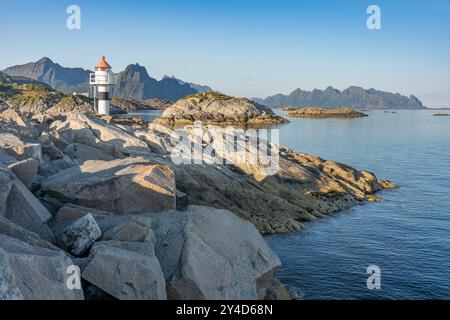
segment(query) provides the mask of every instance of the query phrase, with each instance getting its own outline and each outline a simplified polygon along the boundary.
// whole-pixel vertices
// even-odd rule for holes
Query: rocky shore
[[[290,117],[313,118],[349,118],[366,117],[367,115],[349,108],[345,108],[331,109],[316,107],[306,107],[300,109],[294,110],[290,109],[285,111],[289,111],[288,116]]]
[[[101,118],[70,103],[58,106],[60,101],[39,104],[12,104],[8,98],[1,101],[0,126],[0,299],[286,299],[291,295],[276,277],[281,262],[264,241],[261,234],[299,230],[303,222],[319,219],[331,213],[363,202],[379,200],[375,192],[396,187],[393,183],[377,178],[371,173],[278,146],[280,168],[275,175],[267,175],[261,161],[253,164],[236,156],[231,164],[175,164],[170,155],[177,145],[175,129],[156,123],[123,119],[118,115]],[[187,139],[207,144],[192,126],[184,129]],[[234,98],[230,99],[229,113],[242,112]],[[218,127],[206,127],[213,133],[223,137],[228,132]],[[81,271],[81,288],[76,288],[76,267]],[[274,115],[252,113],[247,115],[247,120]],[[227,146],[215,146],[214,153],[223,156]],[[248,146],[250,155],[258,151]]]
[[[154,121],[160,124],[176,125],[177,124],[191,124],[197,121],[201,121],[205,124],[232,125],[270,124],[285,123],[289,121],[278,116],[269,108],[253,102],[248,99],[231,97],[215,92],[202,93],[196,94],[180,100],[165,110],[161,117]]]
[[[115,107],[124,111],[127,112],[152,111],[150,110],[164,110],[168,108],[171,104],[167,102],[157,99],[140,100],[136,99],[127,99],[116,97],[111,100],[111,104]]]

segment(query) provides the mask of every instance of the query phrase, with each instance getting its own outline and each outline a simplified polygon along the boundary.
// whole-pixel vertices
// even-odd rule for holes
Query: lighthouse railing
[[[115,75],[111,73],[101,74],[91,73],[89,77],[89,81],[90,85],[115,85],[117,84]]]

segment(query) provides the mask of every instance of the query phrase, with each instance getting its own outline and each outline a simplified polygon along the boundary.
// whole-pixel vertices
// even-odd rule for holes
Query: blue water
[[[150,122],[152,121],[158,117],[160,117],[163,112],[162,110],[150,110],[146,111],[141,111],[131,112],[125,115],[121,115],[124,117],[129,118],[135,117],[143,119],[146,121]]]
[[[379,195],[385,200],[380,203],[367,203],[336,214],[316,222],[306,223],[304,230],[284,235],[275,235],[266,237],[269,244],[282,260],[283,266],[280,271],[280,279],[292,289],[298,291],[303,299],[450,299],[450,117],[432,117],[433,111],[399,111],[394,114],[381,111],[370,111],[368,118],[346,119],[291,119],[289,124],[277,126],[280,131],[280,143],[296,151],[310,152],[326,159],[331,159],[374,172],[379,177],[391,180],[400,186],[397,190],[384,192]],[[381,290],[368,290],[366,268],[373,263],[381,268]]]

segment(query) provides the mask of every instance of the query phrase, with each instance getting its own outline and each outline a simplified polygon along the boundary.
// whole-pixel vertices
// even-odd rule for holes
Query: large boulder
[[[91,246],[101,235],[101,231],[97,223],[91,214],[87,214],[69,225],[60,233],[56,235],[58,245],[63,249],[67,251],[76,256],[79,256],[85,253]]]
[[[152,221],[149,217],[143,216],[127,216],[125,217],[115,217],[101,221],[100,224],[104,231],[102,238],[103,241],[108,241],[113,240],[131,242],[141,242],[146,244],[153,249],[155,241],[155,236],[152,227]]]
[[[97,287],[116,298],[126,300],[132,299],[145,300],[163,300],[167,298],[165,280],[158,260],[154,253],[155,238],[152,228],[152,219],[142,216],[127,216],[105,219],[101,225],[104,231],[101,242],[94,244],[89,256],[92,259],[83,272],[83,278]]]
[[[257,104],[246,98],[237,98],[231,97],[215,92],[201,93],[190,96],[180,100],[165,110],[160,118],[156,119],[156,122],[164,124],[187,124],[199,121],[210,124],[260,124],[283,123],[287,121],[273,112],[270,108]]]
[[[6,120],[6,121],[10,121],[21,127],[28,127],[29,125],[24,117],[17,113],[14,109],[9,108],[0,113],[0,117]]]
[[[14,110],[6,106],[4,110],[2,111],[1,101],[0,104],[0,134],[9,133],[28,141],[35,140],[37,139],[38,133],[37,129],[22,116],[20,115]]]
[[[20,290],[16,285],[16,280],[14,274],[14,272],[11,267],[5,253],[0,248],[0,300],[23,300],[23,296]]]
[[[26,142],[22,141],[20,137],[14,134],[10,133],[0,133],[0,149],[2,149],[10,156],[16,159],[21,160],[30,158],[34,158],[41,162],[42,156],[42,152],[41,145],[38,143]]]
[[[21,241],[35,247],[40,247],[52,250],[59,250],[56,246],[49,242],[40,238],[37,234],[27,230],[23,228],[11,221],[5,218],[0,216],[0,234],[6,235],[10,237]]]
[[[25,151],[25,143],[17,136],[13,134],[9,133],[0,133],[0,148],[7,152],[10,156],[17,158],[22,157]]]
[[[12,289],[17,288],[16,293],[20,293],[25,300],[83,300],[83,291],[79,289],[70,289],[67,285],[69,267],[73,265],[72,260],[62,251],[51,250],[32,246],[16,239],[11,238],[5,235],[0,235],[0,260],[7,261],[13,273],[9,275],[10,281],[13,284]]]
[[[41,193],[49,195],[62,201],[88,207],[92,207],[118,214],[138,214],[146,212],[156,212],[173,208],[175,204],[175,188],[173,172],[170,168],[162,166],[143,158],[129,158],[110,161],[87,161],[82,165],[65,170],[43,181],[41,187]]]
[[[106,151],[99,148],[84,144],[74,143],[71,149],[65,149],[65,153],[75,160],[80,164],[82,164],[86,161],[91,160],[100,160],[107,161],[114,160],[114,157]]]
[[[13,157],[9,154],[2,148],[0,148],[0,165],[4,165],[3,166],[12,164],[18,161],[17,160],[17,159]]]
[[[156,254],[161,264],[167,284],[168,299],[264,299],[274,276],[281,264],[279,259],[268,246],[256,228],[249,222],[239,218],[229,211],[200,206],[190,206],[186,212],[180,212],[174,211],[152,214],[153,226],[157,239]]]
[[[166,300],[165,283],[158,260],[154,256],[151,257],[137,253],[134,251],[114,246],[109,243],[98,242],[93,247],[91,251],[92,260],[82,274],[83,278],[117,299],[126,300]]]
[[[146,216],[116,216],[108,219],[104,219],[99,222],[100,227],[103,231],[103,235],[101,239],[103,242],[111,245],[118,246],[124,249],[130,250],[143,255],[152,257],[155,256],[154,249],[156,241],[155,235],[152,229],[152,219]]]
[[[32,158],[30,158],[25,160],[14,163],[10,165],[9,164],[9,168],[16,176],[27,188],[31,187],[32,183],[36,176],[38,171],[39,163],[36,159]]]
[[[53,234],[46,223],[50,220],[52,216],[49,212],[14,174],[9,169],[1,168],[0,166],[0,181],[2,184],[0,187],[0,216],[4,217],[25,229],[33,232],[37,234],[43,239],[53,242],[54,238]]]

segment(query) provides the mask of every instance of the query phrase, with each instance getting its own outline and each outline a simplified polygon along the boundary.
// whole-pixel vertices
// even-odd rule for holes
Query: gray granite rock
[[[6,254],[1,248],[0,251],[0,300],[23,300],[23,296],[20,290],[16,285],[16,281],[14,273],[7,259]]]
[[[35,177],[36,177],[39,165],[39,163],[36,159],[32,158],[30,158],[25,160],[14,163],[10,165],[9,166],[10,169],[23,184],[28,188],[30,188]]]
[[[171,211],[152,215],[157,241],[156,254],[161,264],[167,283],[168,298],[174,299],[264,299],[275,275],[281,264],[279,259],[266,243],[256,228],[249,222],[239,218],[227,210],[221,210],[203,206],[189,206],[186,212]]]
[[[86,161],[83,165],[74,167],[63,171],[42,182],[42,193],[64,201],[88,207],[92,206],[96,208],[118,214],[139,214],[147,212],[157,212],[163,210],[172,209],[175,205],[175,191],[173,171],[169,167],[160,165],[148,159],[139,157],[137,158],[129,158],[110,161]]]
[[[124,249],[124,242],[118,242],[115,244],[108,241],[106,242],[99,242],[94,245],[90,253],[91,261],[82,273],[83,278],[94,285],[117,299],[126,300],[164,300],[167,298],[166,293],[165,281],[158,260],[155,256],[144,255],[128,249]]]
[[[0,255],[5,258],[12,270],[15,281],[15,285],[21,293],[25,300],[81,300],[84,298],[82,290],[75,289],[71,291],[65,282],[68,280],[68,268],[74,264],[69,256],[62,251],[58,250],[51,250],[33,246],[12,238],[5,235],[0,235]]]
[[[0,168],[0,181],[2,184],[0,187],[0,216],[4,217],[25,229],[33,232],[37,234],[43,239],[52,242],[54,241],[54,236],[46,223],[51,219],[51,215],[48,211],[16,176],[8,169]]]
[[[101,231],[97,223],[91,214],[87,214],[69,225],[61,232],[56,236],[58,245],[65,250],[76,256],[83,255],[91,246],[101,235]]]

